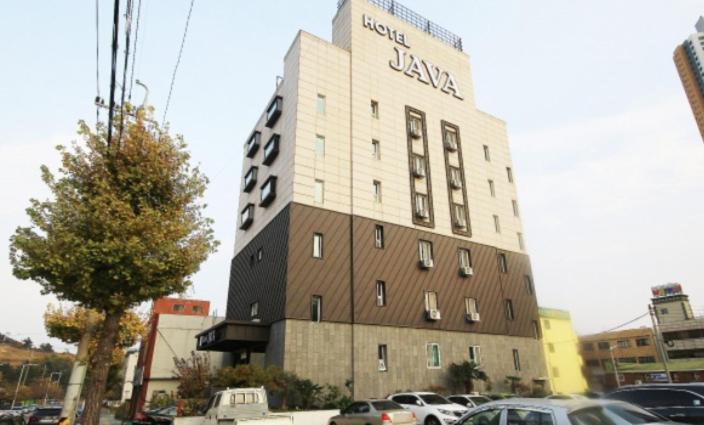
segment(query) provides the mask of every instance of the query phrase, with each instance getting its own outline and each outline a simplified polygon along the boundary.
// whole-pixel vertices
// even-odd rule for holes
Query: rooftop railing
[[[367,0],[372,4],[399,18],[445,43],[458,50],[463,52],[461,37],[436,24],[414,11],[394,0]],[[348,0],[338,0],[338,10],[344,3]]]

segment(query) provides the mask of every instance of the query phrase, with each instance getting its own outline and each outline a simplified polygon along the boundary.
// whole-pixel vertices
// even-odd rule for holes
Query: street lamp
[[[620,382],[617,364],[614,357],[614,353],[613,351],[618,347],[616,346],[609,345],[609,349],[613,368],[614,372],[614,376],[616,381],[616,384],[617,388],[620,388]]]

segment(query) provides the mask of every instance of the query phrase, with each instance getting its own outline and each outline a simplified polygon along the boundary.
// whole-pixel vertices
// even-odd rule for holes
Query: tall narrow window
[[[513,183],[513,179],[512,168],[510,167],[506,167],[507,176],[508,182]]]
[[[520,359],[519,352],[516,348],[512,350],[513,356],[514,368],[516,371],[520,371],[521,369]]]
[[[479,313],[478,308],[478,304],[476,299],[467,297],[466,299],[465,297],[465,306],[466,314],[468,315],[477,314]]]
[[[486,161],[491,161],[489,146],[487,145],[483,145],[483,147],[484,157]]]
[[[384,227],[381,225],[375,225],[374,234],[374,239],[375,247],[381,249],[385,248],[384,247]]]
[[[323,254],[323,235],[319,233],[314,233],[313,238],[313,257],[316,258],[322,258]]]
[[[537,321],[533,320],[532,323],[533,330],[533,334],[535,339],[540,339],[540,335],[541,337],[539,326]]]
[[[502,253],[498,253],[500,254],[497,254],[497,259],[499,270],[502,273],[508,273],[508,267],[506,254]]]
[[[477,345],[474,345],[469,347],[469,361],[477,365],[481,364],[481,347]]]
[[[420,118],[412,115],[409,121],[409,128],[411,137],[415,139],[419,139],[422,135],[422,122]]]
[[[505,311],[506,319],[512,321],[515,319],[515,315],[513,306],[512,301],[511,299],[506,299],[505,302]]]
[[[324,202],[324,181],[322,180],[316,179],[314,185],[314,199],[315,203],[319,204],[323,204]]]
[[[377,101],[373,100],[372,99],[370,105],[371,111],[371,115],[373,118],[378,119],[379,117],[379,105]]]
[[[466,211],[463,204],[453,204],[452,206],[453,224],[455,228],[462,229],[466,229],[467,227]]]
[[[436,369],[440,368],[440,347],[438,343],[429,343],[426,345],[427,361],[427,368],[432,369]]]
[[[454,131],[446,130],[444,134],[444,145],[446,149],[452,152],[456,151],[458,147],[457,140],[457,135]]]
[[[494,181],[490,179],[488,181],[489,190],[490,194],[492,197],[496,197],[496,195]]]
[[[501,229],[500,225],[499,216],[497,215],[493,215],[493,219],[496,233],[501,233]]]
[[[458,249],[458,259],[459,265],[460,275],[467,277],[472,275],[473,273],[471,262],[471,255],[469,249]]]
[[[325,137],[321,135],[316,135],[315,148],[315,156],[318,158],[323,158],[325,155]]]
[[[519,211],[518,204],[516,200],[512,200],[512,204],[513,212],[515,217],[519,217],[520,216]]]
[[[320,322],[322,319],[322,296],[316,295],[311,296],[311,321],[316,322]]]
[[[384,281],[377,281],[376,284],[376,304],[379,308],[380,307],[386,306],[386,286]]]
[[[531,275],[524,275],[524,285],[527,293],[531,295],[533,294],[534,290],[532,280],[530,276]]]
[[[438,303],[437,292],[430,291],[426,291],[424,294],[425,302],[425,308],[426,312],[437,311],[439,310]]]
[[[259,302],[254,302],[250,304],[250,317],[253,318],[257,318],[259,314]]]
[[[523,237],[522,233],[518,232],[517,234],[517,238],[520,250],[525,250],[525,246]]]
[[[429,241],[419,240],[419,260],[421,268],[428,268],[433,267],[433,260],[432,243]]]
[[[420,218],[425,220],[429,218],[428,197],[426,194],[416,193],[415,196],[415,215]]]
[[[378,371],[387,371],[388,369],[388,360],[387,345],[383,344],[379,344],[381,345],[378,345]]]
[[[317,95],[316,108],[318,114],[325,115],[326,111],[326,99],[325,95],[319,94]]]
[[[381,155],[380,150],[380,143],[378,140],[374,139],[372,141],[372,155],[374,159],[379,160]]]
[[[381,182],[377,180],[373,180],[373,188],[374,202],[377,203],[381,203],[382,201],[382,195]]]

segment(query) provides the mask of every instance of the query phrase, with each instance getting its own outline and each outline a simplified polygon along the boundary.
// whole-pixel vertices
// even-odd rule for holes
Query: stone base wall
[[[371,325],[354,325],[326,322],[318,323],[296,320],[285,320],[273,326],[285,326],[285,346],[283,354],[283,368],[320,384],[332,384],[344,389],[345,381],[354,375],[355,398],[385,397],[395,391],[422,390],[434,387],[448,387],[447,371],[450,364],[468,360],[470,345],[481,346],[481,365],[491,380],[492,391],[507,391],[511,388],[504,382],[506,376],[521,376],[523,384],[532,385],[534,379],[547,377],[541,341],[532,338]],[[426,347],[427,343],[439,343],[441,368],[432,369],[427,366]],[[386,344],[388,352],[388,371],[378,371],[377,351],[379,344]],[[515,371],[513,357],[513,348],[519,351],[521,371]],[[485,385],[478,381],[476,390],[487,390]],[[267,353],[276,351],[268,348]],[[354,373],[351,367],[354,360]]]

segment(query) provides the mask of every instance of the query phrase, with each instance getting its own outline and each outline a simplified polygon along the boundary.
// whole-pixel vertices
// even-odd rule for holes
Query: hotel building
[[[469,60],[459,37],[396,2],[388,0],[340,0],[333,22],[332,43],[300,30],[284,58],[284,75],[245,142],[238,224],[231,269],[226,320],[199,334],[198,349],[234,352],[235,362],[254,362],[278,366],[321,384],[352,385],[353,397],[380,397],[399,390],[445,386],[448,364],[469,360],[479,362],[491,379],[495,391],[506,389],[505,376],[519,376],[526,385],[545,382],[545,362],[539,337],[538,311],[529,258],[526,251],[505,122],[475,107]]]
[[[691,107],[698,127],[704,142],[704,17],[700,17],[695,26],[696,32],[688,37],[684,42],[675,49],[673,57],[686,94]]]

